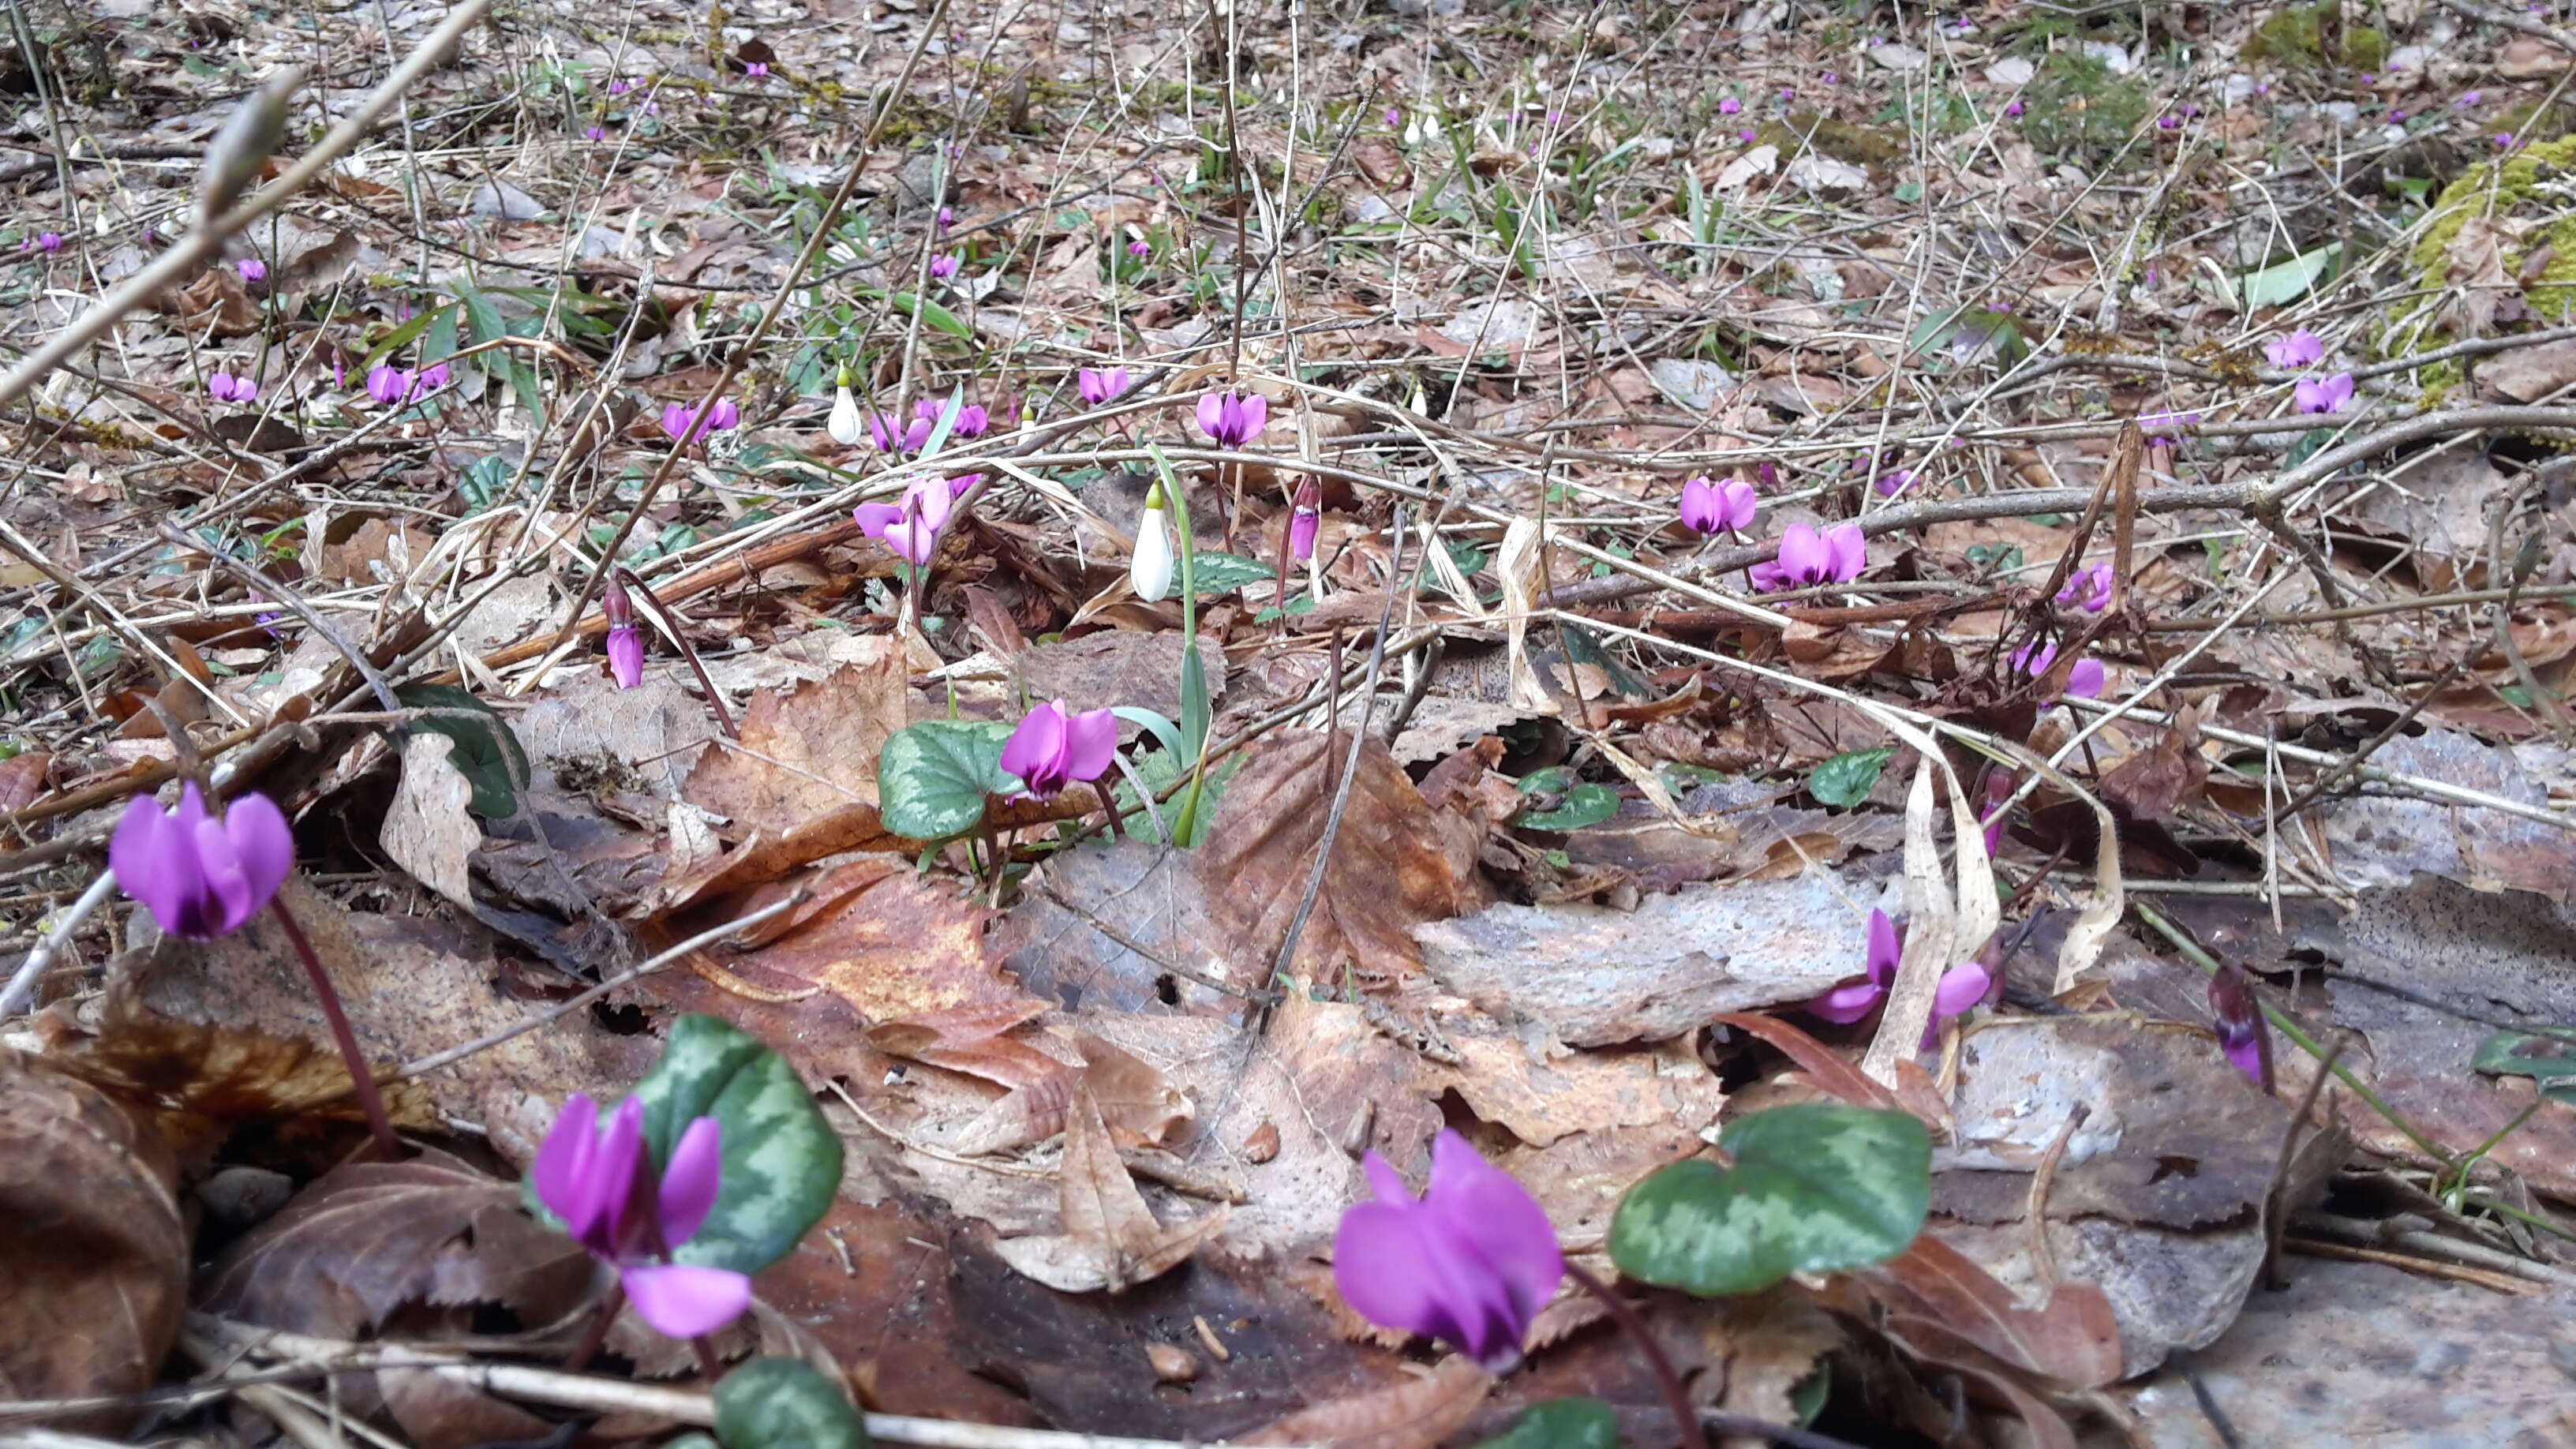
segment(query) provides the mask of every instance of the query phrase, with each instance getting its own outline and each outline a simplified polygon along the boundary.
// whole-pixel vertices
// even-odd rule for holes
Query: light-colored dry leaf
[[[1239,1439],[1245,1445],[1310,1445],[1333,1449],[1433,1449],[1472,1418],[1494,1388],[1494,1380],[1471,1361],[1453,1354],[1428,1373],[1390,1387],[1362,1392],[1292,1413]]]
[[[1059,1170],[1062,1234],[1000,1239],[994,1252],[1017,1271],[1062,1292],[1118,1291],[1149,1281],[1181,1263],[1224,1226],[1229,1211],[1224,1205],[1170,1228],[1158,1222],[1121,1161],[1098,1107],[1086,1091],[1077,1090],[1067,1108],[1065,1153]]]
[[[474,787],[451,761],[452,737],[423,729],[408,736],[403,744],[401,776],[379,834],[387,855],[425,885],[470,912],[474,909],[469,860],[483,836],[469,809]]]

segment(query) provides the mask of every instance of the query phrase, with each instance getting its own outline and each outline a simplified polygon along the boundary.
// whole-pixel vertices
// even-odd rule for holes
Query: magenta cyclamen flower
[[[873,414],[868,421],[868,434],[879,451],[905,453],[916,451],[927,441],[933,426],[931,419],[917,418],[907,427],[895,412]]]
[[[1399,1173],[1375,1150],[1362,1163],[1377,1198],[1346,1209],[1334,1240],[1334,1274],[1344,1301],[1372,1322],[1443,1340],[1496,1375],[1516,1366],[1533,1320],[1563,1280],[1565,1265],[1554,1229],[1542,1207],[1516,1179],[1485,1161],[1456,1130],[1444,1130],[1433,1145],[1430,1181],[1422,1199],[1413,1199]]]
[[[208,377],[207,390],[210,396],[219,401],[247,403],[256,399],[257,383],[250,377],[218,372]]]
[[[666,404],[662,414],[662,426],[668,436],[683,443],[701,438],[711,432],[731,429],[739,424],[739,406],[729,399],[719,399],[706,409],[703,424],[698,410],[676,402]]]
[[[987,408],[982,405],[962,405],[951,427],[951,436],[961,438],[978,436],[988,428],[990,420]],[[917,423],[926,423],[935,427],[936,421],[945,411],[945,404],[929,399],[922,399],[916,402],[915,413]],[[923,434],[925,442],[928,434],[926,429]],[[910,445],[917,448],[919,443]]]
[[[606,133],[603,127],[596,125],[592,125],[585,128],[585,138],[592,142],[604,141]]]
[[[1258,393],[1241,394],[1232,391],[1212,392],[1202,395],[1196,406],[1196,422],[1201,431],[1221,447],[1231,449],[1240,447],[1263,431],[1267,420],[1267,399]]]
[[[2226,1059],[2268,1092],[2273,1086],[2268,1029],[2258,1001],[2240,966],[2230,966],[2212,978],[2207,990],[2219,1042]]]
[[[2294,404],[2301,413],[2334,413],[2351,400],[2354,392],[2354,379],[2351,373],[2343,372],[2322,378],[2302,378],[2294,385]]]
[[[1031,798],[1052,797],[1072,781],[1096,781],[1111,768],[1117,738],[1117,719],[1110,709],[1071,713],[1061,699],[1037,706],[1026,715],[1004,745],[999,762],[1003,770],[1021,778]]]
[[[1756,494],[1751,484],[1737,478],[1715,481],[1701,475],[1685,481],[1679,508],[1680,520],[1684,525],[1704,534],[1721,531],[1738,532],[1752,521],[1756,508]]]
[[[415,379],[418,392],[431,392],[446,387],[452,378],[449,363],[437,362],[420,369]]]
[[[1079,394],[1088,405],[1099,406],[1123,394],[1130,385],[1130,375],[1125,367],[1112,367],[1104,369],[1078,369],[1077,384]]]
[[[1718,104],[1718,113],[1725,115],[1733,115],[1739,113],[1741,109],[1741,101],[1735,97],[1730,96],[1721,99]]]
[[[959,268],[959,257],[954,254],[936,254],[931,257],[928,263],[928,274],[935,279],[945,279],[954,275]]]
[[[1865,975],[1806,1002],[1804,1008],[1810,1014],[1839,1025],[1860,1021],[1879,1006],[1891,988],[1902,953],[1903,933],[1882,910],[1873,909],[1869,923]],[[1984,999],[1993,985],[1993,976],[1983,964],[1973,960],[1946,970],[1935,989],[1934,1010],[1922,1044],[1927,1048],[1936,1040],[1939,1023],[1966,1011]]]
[[[766,62],[747,62],[746,73],[749,78],[756,81],[766,79],[770,74],[770,68]]]
[[[1127,249],[1130,256],[1141,260],[1151,257],[1151,245],[1143,239],[1138,239],[1130,242]]]
[[[238,273],[244,282],[257,282],[265,279],[268,274],[268,268],[264,261],[254,258],[243,258],[235,265]]]
[[[1857,524],[1841,524],[1821,533],[1803,522],[1789,524],[1783,533],[1776,561],[1754,565],[1749,572],[1755,587],[1768,591],[1847,581],[1857,577],[1867,566],[1865,542]]]
[[[2058,655],[2055,642],[2034,640],[2010,655],[2009,662],[2017,672],[2034,679],[2045,677]],[[2087,657],[2077,661],[2071,668],[2066,690],[2068,696],[2090,698],[2099,696],[2105,682],[2105,668],[2097,658]]]
[[[2006,115],[2012,117],[2018,117],[2024,113],[2024,103],[2018,98],[2007,103],[2003,110]]]
[[[945,479],[923,478],[909,484],[898,503],[865,503],[854,509],[854,519],[868,536],[875,538],[916,568],[930,561],[939,532],[949,516],[956,493]]]
[[[2112,594],[2113,571],[2110,562],[2097,563],[2074,570],[2054,597],[2057,603],[2081,607],[2089,612],[2098,613],[2105,607]]]
[[[292,866],[294,842],[280,807],[263,795],[249,792],[233,800],[220,818],[210,815],[196,782],[185,783],[177,808],[167,814],[146,794],[131,797],[109,844],[109,863],[123,889],[147,907],[165,934],[206,940],[236,930],[275,895]]]
[[[28,245],[49,254],[58,252],[64,243],[63,237],[59,233],[48,231],[37,234]]]
[[[616,1268],[622,1286],[640,1316],[656,1330],[677,1339],[698,1338],[730,1323],[748,1307],[752,1290],[748,1276],[727,1269],[671,1262],[673,1250],[697,1233],[714,1206],[722,1180],[721,1125],[713,1116],[699,1116],[684,1129],[658,1173],[643,1142],[643,1101],[632,1096],[621,1104],[603,1132],[598,1107],[589,1096],[571,1095],[536,1157],[531,1173],[537,1197],[592,1256]]]
[[[1313,558],[1320,525],[1320,489],[1311,477],[1302,482],[1294,495],[1288,533],[1288,541],[1291,554],[1301,561]]]
[[[1990,858],[1999,850],[2006,825],[2005,806],[2020,782],[2015,772],[1998,766],[1988,772],[1984,789],[1986,812],[1982,818],[1984,844]]]
[[[1895,497],[1911,489],[1919,480],[1918,475],[1910,469],[1896,468],[1879,475],[1874,484],[1877,492],[1886,497]]]
[[[2266,343],[2266,355],[2275,366],[2283,368],[2297,368],[2310,366],[2322,360],[2326,351],[2323,339],[2310,330],[2303,328]]]
[[[613,570],[603,593],[603,612],[609,627],[603,644],[613,678],[620,689],[636,688],[641,682],[645,648],[633,621],[631,599]]]

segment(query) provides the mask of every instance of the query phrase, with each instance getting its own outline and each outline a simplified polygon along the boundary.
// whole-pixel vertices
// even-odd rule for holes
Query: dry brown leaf
[[[1433,811],[1382,742],[1371,737],[1361,751],[1360,765],[1316,904],[1298,944],[1291,970],[1312,980],[1339,979],[1345,965],[1374,980],[1408,974],[1421,966],[1412,927],[1462,913],[1479,903],[1472,868],[1483,827],[1468,818]],[[1228,788],[1206,843],[1195,852],[1197,871],[1220,920],[1238,933],[1232,949],[1260,969],[1276,951],[1303,896],[1347,754],[1349,735],[1328,763],[1324,734],[1303,734],[1281,739],[1255,756]]]
[[[218,337],[241,336],[257,329],[262,315],[257,304],[250,298],[239,272],[228,266],[211,267],[186,286],[163,293],[158,303],[162,310],[180,315],[190,331],[210,330]]]
[[[848,666],[782,695],[767,689],[756,692],[743,713],[738,748],[711,750],[690,772],[684,798],[747,828],[775,836],[852,805],[877,805],[876,765],[883,742],[907,723],[906,686],[910,671],[905,655],[889,650],[871,667]]]
[[[1223,1226],[1229,1213],[1224,1205],[1171,1228],[1158,1223],[1119,1157],[1098,1107],[1086,1090],[1076,1090],[1066,1111],[1065,1149],[1060,1169],[1062,1234],[1000,1239],[994,1245],[994,1252],[1020,1273],[1063,1292],[1119,1291],[1154,1279],[1188,1258]]]
[[[173,1196],[178,1171],[166,1144],[95,1088],[50,1069],[34,1058],[0,1047],[0,1229],[0,1326],[0,1401],[117,1396],[153,1383],[177,1336],[186,1308],[191,1234]],[[116,1434],[132,1422],[134,1410],[105,1410],[48,1420],[57,1428]]]
[[[1780,1284],[1756,1294],[1723,1300],[1709,1347],[1723,1361],[1725,1390],[1719,1404],[1725,1411],[1774,1423],[1795,1423],[1801,1418],[1794,1405],[1795,1389],[1812,1375],[1820,1359],[1842,1345],[1845,1336],[1838,1322],[1807,1293],[1793,1284]]]
[[[1452,1355],[1427,1374],[1395,1386],[1363,1392],[1292,1413],[1239,1439],[1245,1445],[1312,1445],[1338,1449],[1431,1449],[1470,1420],[1494,1387],[1495,1381],[1469,1359]]]
[[[2455,334],[2466,339],[2487,336],[2499,322],[2511,322],[2523,315],[2523,296],[2520,286],[2504,264],[2511,238],[2498,223],[2474,216],[2463,223],[2444,248],[2445,278],[2452,290],[2444,308]]]
[[[957,1135],[949,1150],[967,1155],[998,1152],[1043,1141],[1065,1130],[1073,1098],[1087,1090],[1116,1142],[1124,1146],[1169,1146],[1194,1114],[1190,1102],[1158,1068],[1111,1042],[1083,1031],[1072,1037],[1086,1065],[1067,1068],[1007,1094]]]
[[[207,1311],[264,1327],[341,1339],[364,1337],[408,1304],[444,1307],[491,1304],[509,1307],[526,1327],[548,1325],[578,1307],[589,1292],[594,1273],[586,1252],[571,1239],[540,1226],[522,1210],[518,1183],[492,1178],[443,1153],[428,1151],[401,1163],[361,1162],[338,1167],[303,1190],[282,1212],[231,1246],[217,1262],[203,1290]]]
[[[1965,1255],[1929,1234],[1920,1236],[1902,1254],[1877,1269],[1913,1296],[1939,1323],[2008,1364],[2080,1388],[2100,1387],[2122,1377],[2121,1340],[2108,1298],[2092,1283],[2060,1282],[2042,1307],[2026,1308],[2017,1295]]]
[[[2101,775],[2100,793],[2126,808],[2133,818],[2157,822],[2171,817],[2180,803],[2197,796],[2209,773],[2209,765],[2197,748],[2197,710],[2187,708],[2174,726],[2159,731],[2149,747],[2127,756]]]

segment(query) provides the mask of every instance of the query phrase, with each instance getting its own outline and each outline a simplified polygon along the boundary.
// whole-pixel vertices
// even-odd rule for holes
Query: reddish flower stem
[[[1600,1302],[1643,1353],[1662,1388],[1677,1422],[1683,1449],[1707,1449],[1703,1430],[1679,1374],[1636,1311],[1610,1287],[1569,1259],[1564,1264],[1567,1274]]]
[[[376,1142],[381,1160],[398,1163],[407,1155],[394,1132],[371,1071],[367,1065],[336,990],[310,942],[281,896],[272,896],[269,905],[300,958],[351,1077],[353,1089]]]
[[[622,1279],[612,1281],[611,1288],[591,1326],[564,1366],[567,1372],[579,1372],[585,1368],[601,1349],[625,1301],[626,1296]]]

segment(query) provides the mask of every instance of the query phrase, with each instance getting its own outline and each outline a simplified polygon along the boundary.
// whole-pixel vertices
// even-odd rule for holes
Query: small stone
[[[1263,1121],[1246,1139],[1243,1149],[1246,1159],[1256,1165],[1265,1164],[1277,1158],[1281,1144],[1281,1136],[1275,1122]]]
[[[1146,1350],[1149,1362],[1159,1381],[1170,1383],[1184,1383],[1194,1380],[1200,1373],[1200,1363],[1193,1354],[1175,1345],[1157,1342],[1148,1344]]]
[[[294,1182],[283,1173],[252,1166],[231,1166],[215,1172],[196,1188],[196,1194],[210,1221],[230,1233],[245,1232],[270,1218],[293,1196]]]

